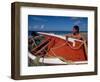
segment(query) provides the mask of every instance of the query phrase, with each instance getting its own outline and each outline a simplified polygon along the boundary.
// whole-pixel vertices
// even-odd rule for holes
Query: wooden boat
[[[41,41],[40,44],[32,49],[31,50],[30,52],[35,56],[41,56],[42,59],[40,61],[41,63],[44,57],[44,63],[49,63],[46,59],[50,60],[50,58],[53,59],[53,57],[56,61],[57,60],[56,57],[57,58],[62,61],[65,62],[69,62],[67,61],[74,62],[80,62],[87,61],[87,51],[85,42],[83,41],[71,38],[70,37],[67,41],[66,38],[67,37],[61,37],[63,36],[53,34],[38,32],[40,35],[44,36],[44,40]],[[53,61],[52,59],[51,63]],[[63,64],[64,64],[66,63],[62,63]],[[60,65],[61,63],[60,61]],[[48,62],[45,62],[46,61]],[[56,63],[57,65],[57,62]]]

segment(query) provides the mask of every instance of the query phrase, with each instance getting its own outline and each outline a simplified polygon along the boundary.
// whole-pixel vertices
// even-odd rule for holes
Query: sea
[[[28,34],[29,36],[32,35],[32,32],[39,33],[37,32],[42,32],[54,34],[59,35],[63,35],[68,34],[73,32],[71,31],[28,31]],[[79,31],[82,32],[88,32],[86,31]]]

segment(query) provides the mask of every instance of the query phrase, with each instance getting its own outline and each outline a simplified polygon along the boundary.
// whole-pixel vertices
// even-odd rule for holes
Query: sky
[[[88,25],[88,18],[86,17],[76,17],[62,16],[49,16],[35,15],[28,15],[28,30],[31,31],[72,31],[72,29],[74,25],[78,25],[80,29],[80,31],[87,31]]]

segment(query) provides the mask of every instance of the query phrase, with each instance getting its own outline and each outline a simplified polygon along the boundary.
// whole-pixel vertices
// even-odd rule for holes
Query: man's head
[[[73,25],[73,34],[79,33],[79,26],[75,25],[74,27]]]

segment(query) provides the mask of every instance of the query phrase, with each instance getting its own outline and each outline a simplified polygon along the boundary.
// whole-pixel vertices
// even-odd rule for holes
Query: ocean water
[[[51,33],[59,35],[63,35],[68,34],[73,32],[71,31],[28,31],[28,34],[29,36],[32,35],[32,32],[38,33],[39,32]],[[87,32],[85,31],[80,31],[83,32]]]

